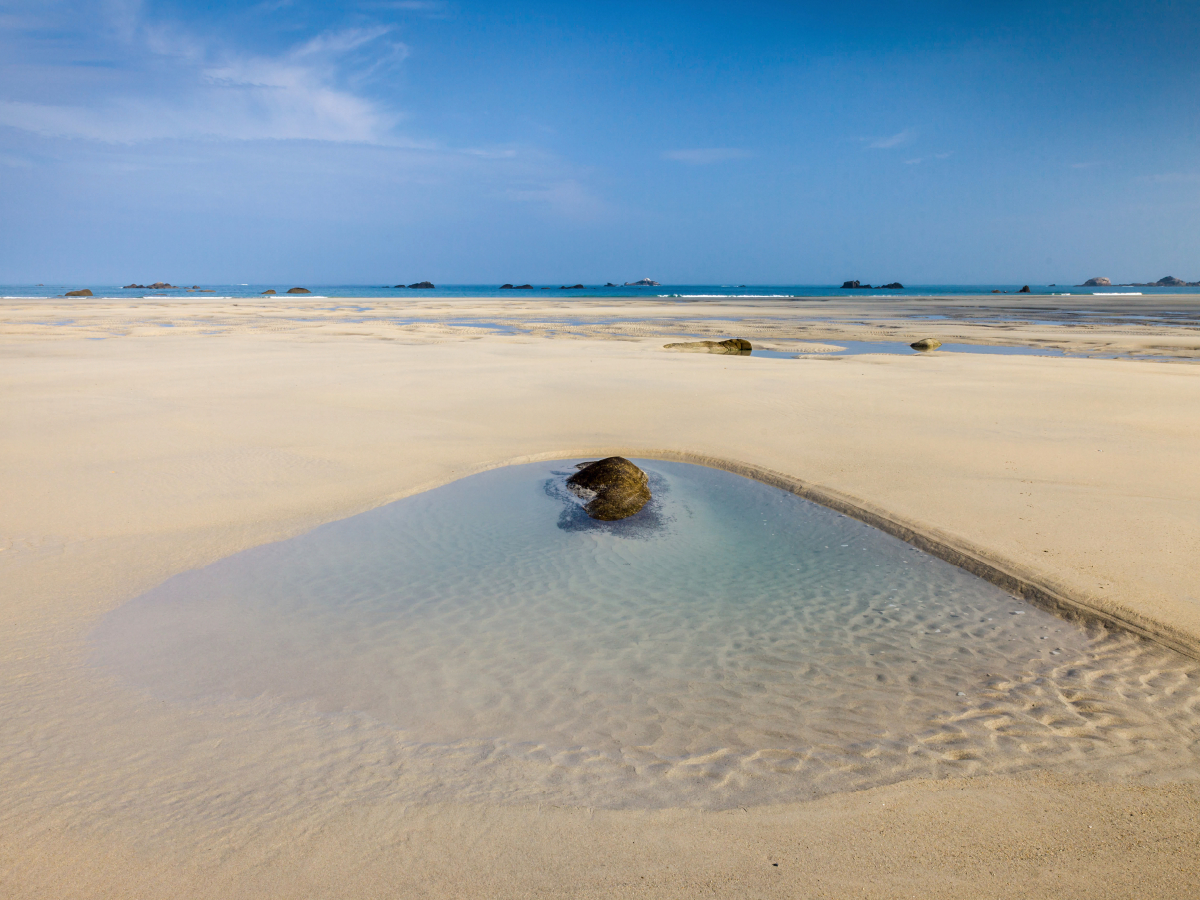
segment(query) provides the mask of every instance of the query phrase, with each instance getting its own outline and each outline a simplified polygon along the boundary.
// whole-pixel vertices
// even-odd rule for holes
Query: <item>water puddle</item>
[[[493,470],[180,575],[105,616],[91,637],[93,664],[127,689],[213,716],[212,737],[249,710],[300,710],[312,717],[305,741],[346,741],[353,722],[368,723],[388,767],[388,796],[421,801],[553,802],[610,808],[696,806],[713,809],[796,800],[910,778],[1009,772],[1035,767],[1126,777],[1168,773],[1196,776],[1200,664],[1140,639],[1065,622],[872,528],[756,481],[698,466],[642,460],[656,497],[639,515],[617,523],[593,523],[561,485],[572,464],[549,462]],[[348,751],[320,771],[335,792],[361,776],[360,755]]]

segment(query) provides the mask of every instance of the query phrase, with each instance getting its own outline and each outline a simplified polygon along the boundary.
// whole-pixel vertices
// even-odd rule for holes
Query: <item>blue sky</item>
[[[1075,282],[1096,274],[1127,281],[1200,274],[1200,3],[620,3],[582,4],[373,0],[332,4],[287,0],[244,3],[0,0],[0,283],[140,281],[350,283],[632,280],[646,275],[668,283],[836,284],[847,278],[918,283]]]

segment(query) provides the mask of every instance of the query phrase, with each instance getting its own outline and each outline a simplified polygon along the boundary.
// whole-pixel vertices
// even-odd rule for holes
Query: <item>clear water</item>
[[[0,298],[45,298],[62,297],[66,291],[87,288],[98,298],[191,298],[199,301],[226,298],[262,299],[262,292],[270,288],[278,291],[275,300],[336,298],[374,299],[500,297],[518,300],[529,299],[596,297],[670,297],[685,302],[726,297],[828,298],[873,297],[883,300],[899,297],[954,295],[985,295],[995,300],[994,289],[1014,295],[1022,285],[909,285],[901,290],[847,290],[835,285],[663,285],[656,287],[586,285],[584,290],[559,290],[561,283],[534,286],[534,290],[499,290],[499,284],[440,284],[434,289],[412,289],[378,285],[322,285],[285,283],[263,284],[200,284],[210,294],[190,291],[193,281],[172,290],[126,290],[123,286],[79,282],[68,284],[21,285],[0,285]],[[1141,287],[1136,290],[1145,296],[1199,293],[1200,287]],[[1032,293],[1045,295],[1062,292],[1064,288],[1031,284]],[[1075,288],[1072,295],[1105,295],[1105,289]],[[294,286],[307,287],[312,294],[289,295],[284,292]]]
[[[571,463],[541,463],[490,471],[175,577],[106,616],[92,636],[94,663],[129,686],[167,702],[214,709],[246,702],[305,711],[334,723],[353,716],[388,735],[396,773],[388,791],[415,799],[561,802],[603,807],[732,806],[793,800],[915,777],[1014,771],[1035,766],[1126,776],[1198,774],[1198,664],[1140,639],[1069,624],[876,530],[776,489],[726,472],[685,464],[639,461],[651,474],[655,499],[638,515],[618,523],[592,523],[562,485]],[[331,768],[323,778],[353,777],[354,753],[341,776]]]

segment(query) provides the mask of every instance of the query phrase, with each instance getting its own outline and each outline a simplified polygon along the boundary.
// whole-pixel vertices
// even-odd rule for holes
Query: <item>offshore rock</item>
[[[275,295],[277,292],[273,289],[269,289],[262,292],[260,293],[263,295]]]
[[[904,289],[904,287],[901,283],[897,282],[893,282],[893,283],[882,285],[881,288],[886,289]]]
[[[580,464],[579,471],[567,479],[567,486],[580,498],[588,501],[584,508],[590,518],[602,521],[613,521],[626,518],[639,512],[651,498],[647,474],[624,457],[610,457],[595,462]]]
[[[922,352],[934,350],[941,346],[941,342],[935,339],[929,338],[922,339],[910,344],[911,348]]]
[[[693,342],[672,343],[664,345],[664,349],[680,350],[688,352],[700,352],[721,354],[746,355],[752,352],[752,345],[748,340],[735,338],[718,342],[709,340]]]
[[[408,289],[435,289],[435,285],[427,280],[420,282],[408,285]]]
[[[134,283],[124,286],[123,289],[146,289],[146,286]]]
[[[861,287],[860,282],[856,280],[852,281],[845,281],[842,286],[842,289],[853,289]]]
[[[161,282],[156,282],[156,283],[149,285],[148,289],[160,290],[171,289],[178,289],[169,283]]]
[[[1188,283],[1181,279],[1173,276],[1167,276],[1158,280],[1155,284],[1157,286],[1186,286]]]
[[[625,286],[648,286],[655,287],[660,286],[660,283],[649,278],[644,278],[634,282],[629,282],[625,283]]]
[[[584,284],[577,284],[572,286],[561,286],[559,290],[567,290],[584,289]]]
[[[308,289],[300,287],[293,287],[288,290],[287,293],[292,294],[305,294],[312,292]]]
[[[508,283],[501,285],[500,289],[519,290],[532,290],[533,286],[530,284],[519,285],[507,284]]]
[[[81,290],[65,292],[65,297],[89,297],[93,296],[93,292],[89,289],[83,289]]]
[[[1022,293],[1030,293],[1031,291],[1029,286],[1025,285],[1017,292]]]
[[[1091,287],[1100,286],[1111,286],[1112,283],[1110,279],[1106,277],[1094,277],[1096,278],[1091,278],[1084,282],[1081,286],[1087,286]]]

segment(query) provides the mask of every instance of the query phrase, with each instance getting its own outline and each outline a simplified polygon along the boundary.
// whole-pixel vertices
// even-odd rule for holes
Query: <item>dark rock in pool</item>
[[[408,285],[408,289],[435,289],[435,285],[427,280],[420,282]]]
[[[680,350],[691,352],[704,352],[709,353],[742,355],[749,354],[752,350],[752,344],[745,339],[733,338],[718,342],[709,340],[704,341],[672,343],[664,345],[664,349]]]
[[[300,287],[292,287],[294,288],[288,289],[287,293],[292,294],[305,294],[312,292],[308,289]]]
[[[882,289],[904,289],[904,287],[901,283],[897,282],[892,282],[894,283],[886,284],[881,286]]]
[[[260,293],[263,295],[275,295],[277,292],[273,289],[269,289]]]
[[[586,501],[585,510],[590,518],[603,521],[613,521],[626,518],[639,512],[651,498],[647,474],[624,457],[610,457],[595,462],[580,464],[580,470],[567,479],[567,486],[578,496]]]
[[[1031,293],[1030,287],[1028,285],[1024,285],[1018,292],[1023,293]]]
[[[584,289],[584,285],[580,284],[577,284],[572,286],[561,286],[559,290],[567,290]]]
[[[65,297],[88,297],[93,296],[93,292],[89,289],[83,289],[81,290],[65,292]]]
[[[935,339],[928,338],[919,340],[910,344],[910,348],[920,351],[929,351],[934,350],[941,346],[941,342]]]
[[[1081,286],[1087,286],[1091,287],[1100,286],[1111,286],[1112,284],[1111,280],[1106,277],[1094,277],[1096,278],[1091,278],[1084,282]]]

